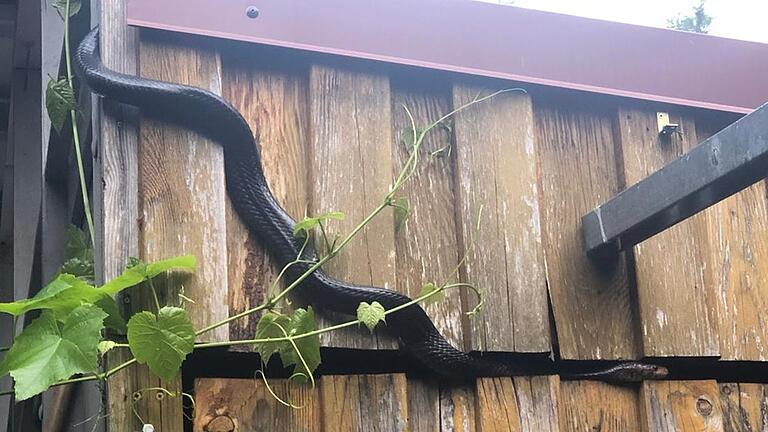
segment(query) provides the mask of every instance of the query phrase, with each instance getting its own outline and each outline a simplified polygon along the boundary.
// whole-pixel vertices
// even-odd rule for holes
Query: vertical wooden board
[[[221,270],[227,265],[223,154],[219,145],[183,128],[145,119],[141,124],[139,143],[139,181],[140,255],[146,262],[184,254],[193,254],[199,259],[195,274],[170,274],[158,278],[155,284],[163,302],[178,305],[177,290],[183,286],[185,296],[193,299],[195,303],[187,302],[185,306],[195,327],[199,328],[227,317],[227,273]],[[218,54],[204,46],[189,47],[158,33],[142,32],[140,51],[140,74],[145,77],[200,86],[221,93],[221,72]],[[162,426],[160,430],[179,430],[183,421],[181,398],[147,399],[145,412],[141,414],[145,421]],[[142,373],[137,378],[138,388],[162,386],[172,392],[181,390],[180,375],[170,382],[162,382],[152,375]],[[228,326],[223,326],[203,336],[201,340],[218,341],[228,339]],[[152,296],[144,295],[142,301],[143,309],[154,310],[154,304],[149,300]]]
[[[322,399],[323,423],[323,430],[345,432],[350,431],[409,431],[408,414],[407,384],[405,375],[401,374],[389,375],[324,376],[320,381],[320,391]]]
[[[330,239],[347,234],[382,202],[393,180],[391,100],[388,76],[355,66],[332,66],[315,64],[309,67],[310,133],[312,160],[310,167],[314,188],[310,195],[311,204],[310,213],[316,215],[332,211],[343,211],[347,217],[342,221],[328,223],[327,232]],[[324,269],[331,275],[346,281],[394,289],[398,287],[396,278],[394,228],[391,209],[386,209],[352,240]],[[352,348],[394,348],[395,342],[379,333],[372,338],[366,329],[351,328],[322,335],[321,340],[324,346]],[[347,318],[324,312],[321,325]]]
[[[185,296],[196,301],[185,305],[196,328],[201,328],[227,317],[227,274],[224,270],[227,264],[224,167],[222,149],[220,145],[184,128],[145,119],[141,124],[139,154],[139,200],[142,229],[140,235],[141,255],[146,262],[183,254],[191,254],[197,257],[198,264],[194,275],[169,276],[159,291],[167,293],[166,299],[171,305],[179,302],[174,291],[183,285]],[[144,77],[198,86],[221,94],[221,71],[219,54],[203,44],[183,44],[181,39],[157,33],[141,32],[140,74]],[[219,341],[228,339],[228,327],[222,326],[200,337],[201,340]]]
[[[465,280],[483,289],[487,298],[482,315],[473,320],[471,348],[477,350],[531,352],[547,352],[551,349],[545,275],[539,215],[539,200],[536,177],[537,155],[534,143],[531,101],[527,94],[512,91],[475,105],[457,114],[455,121],[457,164],[458,216],[465,249],[469,247],[473,238],[476,245],[469,253],[463,267]],[[459,107],[471,101],[479,94],[489,94],[494,90],[460,84],[453,89],[454,107]],[[480,229],[476,230],[481,206]]]
[[[615,156],[613,120],[614,113],[563,100],[547,100],[543,99],[535,102],[536,138],[541,160],[540,172],[541,190],[542,225],[547,267],[547,278],[561,357],[565,359],[626,359],[637,358],[640,351],[635,333],[637,320],[624,255],[620,256],[614,267],[598,269],[585,255],[581,227],[581,217],[619,191]]]
[[[139,255],[138,196],[138,121],[134,112],[109,101],[103,101],[99,104],[94,104],[94,128],[99,128],[94,177],[94,219],[97,243],[95,265],[98,276],[102,283],[120,275],[130,257]],[[135,75],[137,67],[136,31],[126,24],[126,1],[113,1],[100,3],[100,50],[103,62],[114,70]],[[140,429],[141,425],[132,412],[131,394],[137,389],[137,380],[139,375],[148,373],[147,369],[134,366],[123,371],[111,378],[107,387],[107,427],[110,432],[132,432]],[[128,354],[123,350],[115,350],[107,355],[107,367],[115,367],[128,359]],[[138,298],[139,287],[122,292],[122,307],[127,312],[132,312],[132,298]],[[136,306],[141,305],[137,299]]]
[[[638,390],[631,387],[617,386],[595,381],[563,381],[560,385],[560,403],[561,409],[560,422],[563,432],[615,432],[636,431],[640,430],[641,420]]]
[[[451,274],[456,268],[460,256],[455,220],[453,166],[449,152],[439,156],[429,156],[433,152],[445,147],[450,150],[452,136],[444,127],[437,127],[428,136],[422,145],[422,155],[412,178],[403,185],[397,197],[407,197],[410,207],[410,213],[406,221],[395,234],[397,257],[396,265],[398,289],[413,298],[417,297],[423,285],[429,282],[439,285],[448,278],[458,281],[458,275]],[[408,141],[411,124],[403,105],[411,112],[417,125],[427,125],[451,110],[450,89],[447,84],[430,82],[425,76],[417,73],[392,75],[392,87],[394,176],[398,174],[410,156]],[[463,347],[461,290],[448,290],[442,300],[423,306],[442,335],[456,347]]]
[[[411,432],[437,432],[441,431],[464,432],[474,432],[476,427],[474,388],[466,385],[455,385],[429,380],[410,378],[408,382],[408,425]]]
[[[720,383],[720,401],[723,413],[724,432],[755,432],[768,430],[768,386],[764,384],[740,383]]]
[[[706,219],[700,214],[669,229],[634,247],[644,355],[649,356],[716,356],[719,352],[716,307],[712,282]],[[673,136],[668,141],[659,138],[655,111],[645,108],[621,108],[618,112],[624,170],[627,186],[631,185],[646,177],[681,155],[697,142],[694,123],[690,118],[679,118],[683,133],[682,137]]]
[[[723,418],[720,402],[718,384],[714,381],[646,381],[642,384],[641,396],[643,431],[652,432],[712,432],[723,431]]]
[[[287,407],[279,402],[271,395],[262,380],[204,378],[195,380],[196,409],[193,427],[194,432],[272,431],[287,432],[310,432],[323,430],[321,424],[321,404],[319,392],[307,385],[291,384],[286,380],[279,379],[269,380],[270,388],[282,399],[301,407],[297,409]]]
[[[502,432],[506,431],[533,432],[559,431],[559,378],[555,376],[538,376],[534,377],[496,378],[481,378],[476,381],[477,414],[478,430],[482,432]]]
[[[709,227],[713,269],[713,282],[717,300],[720,352],[721,358],[727,360],[740,360],[763,361],[768,360],[768,318],[762,311],[766,310],[768,294],[768,194],[765,181],[761,181],[712,207],[705,212]],[[712,125],[696,120],[697,142],[701,142],[718,131],[712,129]]]
[[[295,58],[290,61],[276,52],[264,52],[264,48],[249,47],[236,50],[227,50],[222,53],[223,85],[223,96],[241,112],[257,138],[265,176],[272,192],[280,205],[295,219],[301,219],[307,210],[308,173],[306,116],[307,90],[306,65],[297,62]],[[229,299],[230,316],[263,303],[267,295],[277,294],[276,290],[285,285],[273,283],[279,271],[273,265],[266,252],[249,233],[227,199],[227,239]],[[254,337],[258,316],[250,316],[243,319],[230,323],[229,334],[231,339],[245,339]],[[269,66],[264,65],[262,59],[268,55],[272,60]],[[240,346],[241,350],[250,350],[250,346]]]

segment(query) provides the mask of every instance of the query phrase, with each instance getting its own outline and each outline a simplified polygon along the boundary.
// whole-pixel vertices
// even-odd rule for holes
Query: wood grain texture
[[[327,232],[330,239],[347,234],[380,204],[393,180],[391,99],[388,76],[350,65],[336,66],[313,64],[310,68],[309,76],[311,164],[312,183],[310,215],[317,215],[331,211],[343,211],[346,216],[344,221],[327,223]],[[397,289],[394,226],[391,209],[386,209],[353,239],[324,269],[331,275],[350,282]],[[396,345],[392,339],[382,336],[380,330],[373,338],[366,328],[354,328],[320,335],[324,346],[355,348],[392,348]],[[322,313],[321,325],[348,318]]]
[[[720,383],[719,387],[720,393],[720,401],[723,413],[723,422],[724,432],[755,432],[768,430],[768,386],[764,384],[740,383]]]
[[[652,432],[704,432],[723,431],[723,416],[720,406],[719,390],[716,381],[646,381],[642,384],[641,396],[643,431]]]
[[[302,219],[307,209],[308,173],[307,146],[307,66],[295,59],[291,61],[270,50],[249,47],[222,52],[223,84],[223,96],[240,111],[257,137],[264,173],[270,188],[278,203],[295,219]],[[227,199],[227,238],[229,298],[230,316],[263,303],[267,296],[276,294],[285,284],[272,284],[279,273],[266,252],[249,233]],[[252,338],[260,315],[252,315],[243,319],[230,323],[229,332],[231,340]],[[264,66],[263,57],[272,59],[269,66]],[[251,350],[250,346],[239,346],[237,350]]]
[[[408,395],[408,427],[411,432],[438,432],[442,431],[471,432],[476,431],[475,399],[474,387],[466,385],[453,385],[445,383],[440,383],[435,380],[428,380],[409,378],[407,387]]]
[[[184,254],[194,254],[199,260],[194,275],[174,273],[157,277],[155,283],[162,303],[179,304],[178,292],[183,289],[184,295],[196,301],[185,306],[195,327],[199,328],[227,317],[227,273],[223,271],[227,262],[223,157],[221,147],[197,134],[179,127],[145,119],[141,123],[139,145],[139,171],[140,257],[147,262]],[[140,57],[140,76],[199,86],[221,94],[221,72],[218,54],[204,46],[179,45],[179,39],[144,30],[141,34]],[[160,430],[180,430],[183,420],[183,401],[179,398],[159,398],[145,397],[139,401],[139,415],[147,422],[162,426]],[[181,390],[181,376],[165,383],[145,372],[137,376],[136,389],[163,386],[172,392]],[[200,340],[220,341],[228,339],[228,327],[224,326],[202,336]],[[140,302],[143,309],[154,310],[148,291],[144,291]]]
[[[94,129],[98,135],[98,149],[94,166],[94,220],[97,237],[95,267],[98,279],[102,282],[112,279],[121,273],[129,258],[139,256],[138,195],[138,119],[135,111],[107,101],[94,106]],[[135,74],[137,70],[136,30],[126,25],[126,1],[102,2],[100,9],[100,51],[103,62],[115,70],[129,74]],[[132,432],[140,429],[141,425],[131,410],[131,395],[136,389],[139,375],[149,374],[146,368],[132,367],[112,377],[107,388],[107,427],[110,432]],[[122,293],[120,303],[127,317],[141,306],[141,288],[134,288]],[[127,353],[122,350],[115,350],[107,356],[107,367],[114,367],[127,360]]]
[[[715,356],[719,354],[719,344],[714,286],[711,279],[711,269],[707,220],[703,214],[699,214],[638,245],[634,249],[644,354],[648,356]],[[684,136],[663,140],[659,138],[655,110],[641,107],[623,108],[618,113],[626,185],[630,186],[651,174],[693,147],[697,141],[693,119],[673,114],[673,122],[680,123]]]
[[[761,181],[708,209],[704,214],[709,224],[713,271],[713,282],[717,300],[720,350],[721,359],[729,360],[768,361],[768,317],[763,313],[768,305],[768,227],[768,192],[765,181]],[[717,127],[697,119],[696,124],[697,139],[699,143],[718,132]]]
[[[322,401],[323,418],[322,422],[324,431],[352,432],[357,431],[389,431],[396,432],[409,431],[408,422],[408,410],[407,387],[405,375],[401,374],[390,375],[324,376],[320,382],[320,390]]]
[[[476,245],[469,253],[463,267],[463,278],[485,290],[486,303],[480,316],[473,320],[471,348],[477,350],[526,352],[547,352],[551,349],[545,274],[539,215],[539,198],[537,186],[537,152],[534,143],[532,110],[530,96],[520,93],[505,93],[458,113],[455,119],[457,174],[458,215],[464,248],[468,248],[473,238]],[[458,107],[471,101],[479,94],[490,94],[494,89],[458,84],[453,89],[453,106]],[[478,214],[481,207],[480,229],[476,230]],[[476,303],[471,295],[467,304],[470,308]]]
[[[197,432],[271,431],[289,432],[304,431],[321,431],[321,402],[318,392],[305,385],[290,384],[286,379],[270,379],[269,384],[273,392],[283,400],[303,408],[293,409],[279,403],[270,393],[261,379],[252,380],[240,379],[222,379],[204,378],[195,380],[196,407],[193,430]]]
[[[536,136],[541,162],[540,171],[542,228],[547,267],[547,278],[561,356],[565,359],[601,359],[636,358],[640,351],[636,334],[637,322],[625,259],[621,255],[613,268],[599,269],[589,260],[584,252],[581,224],[582,216],[618,192],[618,180],[615,156],[613,120],[615,114],[608,109],[587,108],[584,103],[576,105],[559,100],[536,100],[534,106]]]
[[[184,295],[196,301],[185,305],[196,328],[200,328],[228,317],[227,298],[227,248],[223,154],[221,146],[189,130],[146,119],[141,123],[139,154],[139,204],[142,227],[140,234],[141,257],[146,261],[169,258],[176,255],[193,254],[199,259],[194,275],[172,275],[161,278],[158,291],[163,293],[170,304],[179,303],[176,293],[183,284]],[[140,75],[145,77],[193,85],[221,94],[221,67],[218,53],[206,46],[154,32],[141,32]],[[229,333],[226,325],[199,337],[200,340],[212,341],[228,340]]]
[[[477,418],[478,430],[482,432],[501,432],[508,431],[531,432],[559,431],[559,378],[555,376],[540,376],[536,377],[490,378],[479,378],[476,383],[477,411]]]
[[[640,430],[641,417],[638,392],[636,388],[617,386],[595,381],[563,381],[560,385],[560,424],[563,432],[615,432],[636,431]]]
[[[438,286],[448,278],[457,283],[459,274],[452,275],[457,266],[460,254],[456,228],[453,184],[454,167],[450,155],[435,158],[430,153],[451,145],[451,135],[447,129],[439,127],[429,134],[422,145],[422,156],[413,177],[403,185],[397,196],[407,198],[411,211],[405,223],[395,234],[397,279],[398,289],[413,298],[417,297],[423,285],[430,282]],[[417,125],[429,124],[451,110],[450,89],[446,82],[436,83],[425,80],[425,75],[415,73],[392,76],[392,87],[394,176],[398,174],[410,156],[408,141],[411,124],[403,106],[407,107],[414,117]],[[461,290],[448,290],[440,301],[427,304],[424,308],[442,335],[452,344],[460,349],[465,345],[463,339]]]

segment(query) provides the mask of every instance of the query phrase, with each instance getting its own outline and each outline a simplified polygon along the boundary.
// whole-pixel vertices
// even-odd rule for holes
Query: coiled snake
[[[275,200],[267,184],[262,169],[258,145],[250,128],[239,112],[219,96],[199,88],[147,79],[111,71],[101,61],[98,48],[98,29],[94,29],[84,38],[76,51],[75,60],[82,78],[93,91],[109,99],[137,107],[149,117],[178,124],[208,136],[223,147],[227,190],[236,211],[246,226],[271,255],[278,266],[282,267],[295,260],[301,245],[293,233],[294,222]],[[387,327],[397,335],[406,349],[421,363],[440,375],[454,377],[499,376],[521,375],[525,373],[524,368],[511,363],[491,361],[475,357],[456,349],[443,338],[422,308],[416,304],[388,315]],[[319,269],[306,278],[301,287],[301,294],[312,303],[323,309],[354,316],[359,303],[376,301],[386,309],[391,309],[409,302],[410,298],[397,292],[377,287],[356,285],[334,279]],[[632,381],[661,377],[667,373],[663,367],[632,362],[581,374],[585,378],[621,381]],[[295,279],[307,270],[307,264],[292,265],[287,275],[289,279]]]

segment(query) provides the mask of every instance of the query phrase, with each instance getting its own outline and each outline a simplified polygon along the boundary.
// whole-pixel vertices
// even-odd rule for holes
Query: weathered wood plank
[[[638,245],[634,249],[644,355],[649,356],[714,356],[719,354],[716,307],[711,272],[706,219],[700,214],[669,229]],[[618,121],[623,157],[623,165],[627,185],[631,185],[651,174],[696,144],[695,126],[692,120],[686,117],[679,119],[684,136],[662,141],[659,137],[655,111],[647,108],[621,107],[618,114]]]
[[[269,380],[269,385],[276,395],[284,400],[302,408],[294,409],[281,404],[271,395],[263,381],[259,380],[202,378],[195,380],[195,388],[196,408],[193,430],[197,432],[269,431],[289,432],[298,431],[321,431],[321,403],[318,392],[309,386],[293,384],[281,379]]]
[[[766,310],[768,293],[768,191],[764,180],[708,209],[705,214],[708,221],[713,267],[713,281],[719,315],[719,331],[720,355],[722,359],[762,361],[768,360],[768,319],[762,311]],[[701,142],[716,133],[718,128],[714,123],[696,120],[697,141]]]
[[[464,385],[453,385],[432,380],[426,380],[412,378],[408,380],[408,427],[411,432],[437,432],[441,431],[474,432],[476,428],[475,401],[474,391],[472,387]]]
[[[94,104],[93,115],[98,149],[94,163],[94,221],[96,232],[95,269],[98,281],[103,282],[119,275],[130,257],[139,256],[138,197],[138,120],[135,112],[108,101]],[[100,3],[99,15],[100,33],[100,51],[104,64],[120,72],[135,74],[137,55],[135,31],[126,25],[125,0]],[[106,410],[108,416],[105,421],[110,432],[132,432],[140,429],[141,425],[132,412],[131,394],[137,389],[138,375],[147,373],[145,368],[132,367],[114,376],[107,387]],[[121,303],[127,316],[141,305],[138,299],[140,289],[132,289],[123,293]],[[127,360],[128,354],[123,350],[115,350],[107,356],[107,367],[114,367]],[[146,413],[145,407],[138,407],[140,413]],[[137,299],[135,307],[132,300]]]
[[[226,266],[225,196],[222,151],[218,145],[188,130],[144,119],[140,132],[138,184],[139,190],[138,201],[141,227],[139,248],[141,258],[148,261],[162,259],[181,254],[194,254],[198,259],[198,266],[194,276],[176,274],[158,278],[156,284],[161,301],[178,305],[179,300],[176,295],[183,284],[185,296],[196,300],[194,304],[186,303],[192,321],[198,328],[227,317],[228,312],[226,302],[227,274],[221,270]],[[221,93],[221,73],[218,55],[207,47],[179,45],[157,33],[141,34],[140,70],[141,76],[201,86],[215,92]],[[159,398],[143,397],[137,405],[142,418],[163,430],[179,430],[183,422],[181,398]],[[169,382],[162,382],[141,368],[135,379],[136,389],[161,386],[172,392],[181,390],[180,376]],[[202,337],[208,340],[226,340],[229,330],[224,326]],[[155,309],[148,293],[144,290],[142,298],[132,300],[148,310]]]
[[[310,194],[310,214],[316,215],[331,211],[344,211],[345,221],[329,223],[326,229],[330,240],[349,232],[378,205],[386,194],[393,179],[391,100],[388,76],[346,64],[334,66],[315,64],[310,67],[309,78],[311,148],[312,160],[310,169],[315,189]],[[344,280],[395,289],[399,286],[396,279],[394,227],[391,209],[386,209],[374,220],[325,267],[329,274]],[[321,339],[324,346],[355,348],[394,348],[394,341],[380,334],[371,337],[367,329],[346,329],[322,335]],[[325,313],[322,324],[347,318]],[[320,242],[316,248],[321,251],[323,246]]]
[[[638,392],[636,388],[617,386],[594,381],[563,381],[560,385],[560,403],[561,409],[560,422],[563,432],[615,432],[636,431],[640,429],[640,421],[641,417]]]
[[[322,422],[324,431],[332,431],[345,432],[374,430],[379,431],[408,431],[408,408],[407,385],[405,375],[401,374],[389,375],[326,376],[321,379],[320,384],[323,417]]]
[[[447,129],[438,127],[427,137],[422,145],[422,156],[412,178],[404,184],[398,197],[407,197],[411,211],[405,223],[395,234],[397,257],[396,265],[398,289],[413,298],[417,297],[423,285],[429,282],[439,285],[448,278],[458,282],[458,274],[451,276],[457,266],[460,254],[456,229],[453,183],[454,167],[449,153],[439,157],[430,156],[430,153],[451,145],[451,135]],[[414,117],[417,125],[424,125],[434,121],[451,110],[450,88],[445,82],[437,83],[418,73],[392,75],[393,142],[394,172],[398,174],[411,154],[407,144],[411,124],[403,106],[407,107]],[[460,348],[464,346],[462,320],[461,290],[449,290],[441,301],[426,305],[425,310],[441,333],[450,343]]]
[[[476,385],[478,430],[482,432],[500,432],[507,431],[532,432],[559,431],[559,378],[555,376],[539,376],[535,377],[493,378],[478,379]]]
[[[723,431],[723,416],[720,405],[720,400],[717,383],[713,381],[647,381],[642,384],[641,396],[643,431],[652,432],[700,432]]]
[[[156,260],[182,254],[194,254],[198,259],[197,269],[192,277],[169,276],[158,290],[167,293],[166,300],[173,305],[179,302],[176,293],[182,283],[185,295],[196,302],[184,305],[197,329],[227,317],[227,274],[224,270],[227,264],[224,168],[222,148],[217,144],[189,130],[146,119],[142,122],[139,152],[139,206],[142,225],[141,236],[141,255],[144,260]],[[156,33],[141,33],[140,74],[145,77],[193,85],[221,94],[221,70],[219,56],[211,47]],[[223,326],[203,336],[201,340],[228,340],[228,327]]]
[[[487,298],[482,315],[473,321],[471,349],[495,351],[546,352],[551,349],[545,274],[539,215],[539,199],[537,185],[537,152],[534,143],[532,110],[530,96],[520,93],[505,93],[456,114],[455,123],[457,166],[457,186],[459,223],[465,249],[469,247],[473,238],[477,246],[470,251],[463,266],[463,278],[484,290]],[[479,94],[489,94],[494,90],[473,85],[456,84],[453,91],[453,106],[458,107],[471,101]],[[480,229],[476,230],[477,218],[481,207]],[[471,296],[467,303],[471,306],[477,302]]]
[[[622,254],[612,269],[599,269],[585,256],[580,221],[583,215],[618,192],[613,123],[614,113],[609,109],[600,109],[599,102],[594,101],[589,108],[586,103],[558,99],[549,100],[543,98],[535,100],[534,109],[537,143],[540,151],[541,201],[542,227],[547,266],[547,277],[555,320],[561,357],[565,359],[597,359],[636,358],[640,350],[635,332],[637,323],[625,259]]]
[[[719,387],[720,391],[720,402],[723,413],[723,420],[724,432],[752,432],[768,430],[768,388],[765,384],[737,383],[720,383]]]
[[[223,83],[223,96],[241,112],[258,139],[263,169],[271,190],[277,200],[292,217],[301,220],[307,209],[308,198],[307,121],[306,117],[307,101],[307,65],[266,48],[247,48],[222,52]],[[229,300],[230,316],[263,303],[267,295],[276,294],[283,284],[272,285],[279,271],[273,265],[266,252],[248,232],[227,199],[227,237]],[[254,337],[258,316],[251,316],[230,324],[229,334],[232,339],[245,339]],[[263,57],[271,59],[269,66],[264,64]],[[249,346],[240,346],[240,350],[250,350]]]

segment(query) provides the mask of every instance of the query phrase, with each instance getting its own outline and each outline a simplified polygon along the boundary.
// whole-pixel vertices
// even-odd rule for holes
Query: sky
[[[694,6],[698,5],[699,0],[513,0],[515,6],[600,19],[657,27],[666,27],[667,20],[681,14],[689,14]],[[706,0],[705,10],[713,19],[709,33],[718,36],[768,43],[768,0]],[[507,0],[481,0],[493,3],[507,3]]]

